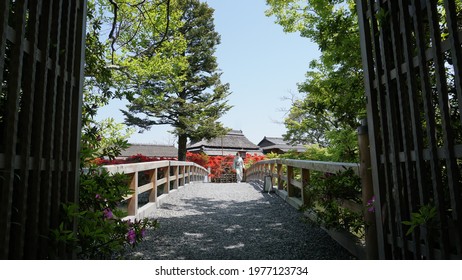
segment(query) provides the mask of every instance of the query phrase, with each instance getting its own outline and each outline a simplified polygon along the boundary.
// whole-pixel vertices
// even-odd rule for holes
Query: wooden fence
[[[86,0],[9,1],[1,0],[0,5],[0,143],[0,259],[48,258],[50,230],[58,227],[60,203],[77,201],[78,183],[79,149],[85,32]],[[66,258],[71,256],[64,250],[59,250],[57,257]]]
[[[269,177],[271,184],[271,190],[276,185],[275,191],[292,206],[296,208],[309,204],[310,172],[315,171],[326,173],[335,173],[348,169],[352,169],[356,175],[360,175],[360,168],[359,164],[353,163],[346,163],[283,159],[266,160],[259,161],[246,170],[247,181],[254,181],[258,180],[263,181]],[[336,230],[325,229],[336,241],[358,258],[363,259],[367,258],[366,248],[364,242],[349,232]],[[365,208],[362,204],[358,204],[351,201],[344,201],[342,206],[352,211],[362,213]],[[311,219],[315,218],[308,210],[306,213]]]
[[[462,50],[461,46],[462,32],[462,2],[453,0],[356,0],[361,39],[361,45],[367,102],[367,110],[371,155],[373,183],[377,206],[376,220],[379,254],[380,259],[462,259],[462,199],[461,195],[462,145]],[[413,231],[409,223],[416,225]]]
[[[208,175],[208,171],[203,167],[191,162],[167,161],[159,161],[155,162],[135,163],[130,164],[112,165],[102,167],[111,173],[122,173],[127,174],[131,177],[130,184],[130,188],[134,193],[127,197],[127,204],[128,218],[142,218],[146,216],[158,207],[162,199],[166,197],[170,193],[192,182],[197,181],[203,182]],[[145,204],[140,208],[140,201],[144,200]],[[146,198],[141,199],[144,193]]]

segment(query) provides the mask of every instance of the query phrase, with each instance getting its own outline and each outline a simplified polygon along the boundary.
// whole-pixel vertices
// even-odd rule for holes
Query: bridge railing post
[[[271,177],[271,187],[273,187],[275,183],[274,172],[275,168],[275,164],[273,163],[270,164],[269,174]]]
[[[302,200],[303,205],[308,205],[310,200],[309,193],[310,172],[310,171],[311,170],[302,168],[301,170],[302,174],[302,188],[301,192]]]
[[[287,189],[288,197],[293,197],[295,194],[295,189],[292,182],[294,179],[294,168],[291,166],[287,166]]]
[[[127,211],[129,216],[136,216],[138,207],[138,172],[135,172],[130,174],[130,190],[132,190],[132,195],[130,199],[129,197]]]
[[[156,202],[157,198],[157,184],[158,170],[156,167],[155,169],[150,171],[150,183],[151,183],[153,187],[149,194],[149,202]]]
[[[164,171],[164,176],[166,180],[165,185],[164,183],[164,188],[163,192],[164,194],[168,194],[170,191],[170,164],[163,169]]]
[[[282,165],[281,163],[277,163],[277,174],[278,184],[278,188],[279,190],[283,190],[283,185],[282,174],[283,170]]]

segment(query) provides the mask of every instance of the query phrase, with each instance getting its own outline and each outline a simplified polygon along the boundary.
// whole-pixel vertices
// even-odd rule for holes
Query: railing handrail
[[[122,173],[130,176],[129,187],[134,193],[124,198],[128,203],[128,219],[141,218],[152,212],[159,204],[162,199],[172,191],[183,187],[187,184],[196,181],[203,181],[208,174],[208,170],[201,166],[193,162],[174,161],[164,160],[162,161],[132,163],[111,165],[107,165],[100,167],[111,173]],[[149,197],[149,203],[138,209],[138,195],[146,192],[150,192]],[[139,186],[138,177],[139,172],[149,172],[149,183]],[[158,197],[157,192],[158,186],[164,186],[162,195]],[[163,178],[158,178],[158,172],[163,172]],[[173,188],[170,187],[173,181]],[[170,174],[173,169],[173,174]]]
[[[130,173],[144,171],[148,171],[157,168],[161,168],[169,166],[194,166],[203,169],[204,171],[208,171],[205,168],[193,162],[173,161],[165,160],[160,161],[145,162],[133,163],[119,164],[109,165],[105,165],[101,167],[105,169],[111,173],[122,173],[120,172]]]
[[[360,167],[359,163],[339,162],[320,161],[308,160],[284,159],[269,159],[260,161],[259,161],[251,165],[248,169],[249,171],[252,167],[264,164],[280,164],[289,166],[323,172],[327,172],[334,173],[338,171],[342,171],[348,168],[352,168],[355,174],[359,174],[359,167]]]

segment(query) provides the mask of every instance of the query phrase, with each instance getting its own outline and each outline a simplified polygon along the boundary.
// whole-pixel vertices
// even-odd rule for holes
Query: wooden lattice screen
[[[366,87],[368,120],[374,190],[376,198],[376,222],[378,234],[379,257],[385,259],[462,259],[462,208],[461,185],[462,153],[462,118],[461,114],[462,100],[462,51],[461,47],[462,31],[462,4],[460,0],[356,0],[357,5],[361,36],[361,46]],[[418,221],[410,213],[420,213],[428,220],[407,234],[410,227],[402,221]]]
[[[51,229],[58,228],[60,203],[77,200],[78,164],[78,153],[80,132],[83,62],[85,27],[86,0],[37,0],[33,1],[21,0],[0,0],[0,79],[1,83],[0,106],[0,259],[18,259],[27,258],[31,259],[55,257],[64,258],[72,256],[63,248],[53,248],[50,236]]]

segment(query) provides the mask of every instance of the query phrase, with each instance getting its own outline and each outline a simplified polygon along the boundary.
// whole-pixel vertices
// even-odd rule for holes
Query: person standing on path
[[[244,162],[242,158],[240,156],[239,152],[237,152],[233,162],[233,167],[236,171],[236,175],[237,183],[239,183],[242,181],[243,177],[243,172]]]

